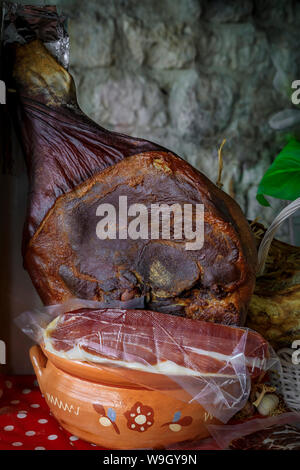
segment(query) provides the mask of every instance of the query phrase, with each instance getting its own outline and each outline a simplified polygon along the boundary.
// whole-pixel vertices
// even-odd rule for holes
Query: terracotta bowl
[[[160,390],[153,390],[134,384],[130,376],[130,381],[115,373],[113,369],[99,367],[83,362],[67,360],[48,352],[38,346],[33,346],[30,351],[31,360],[41,389],[53,415],[64,428],[73,434],[85,440],[109,449],[119,449],[164,448],[173,444],[185,441],[204,438],[209,436],[206,425],[220,422],[207,413],[199,403],[188,403],[178,399],[181,393],[180,387],[170,380],[162,381]],[[142,372],[149,375],[149,383],[156,378],[152,373]]]

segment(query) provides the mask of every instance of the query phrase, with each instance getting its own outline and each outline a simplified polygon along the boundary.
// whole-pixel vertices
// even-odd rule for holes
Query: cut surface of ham
[[[235,364],[245,362],[245,366],[252,377],[259,375],[267,366],[269,355],[267,342],[258,334],[249,330],[206,322],[184,319],[174,316],[142,310],[102,309],[96,310],[80,309],[75,311],[65,313],[56,318],[46,329],[43,338],[45,349],[66,359],[81,360],[97,364],[111,364],[156,373],[163,373],[168,375],[235,376],[237,369]]]

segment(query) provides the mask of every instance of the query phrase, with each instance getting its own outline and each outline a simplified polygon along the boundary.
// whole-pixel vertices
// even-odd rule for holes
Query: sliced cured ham
[[[205,376],[220,375],[235,376],[239,371],[245,373],[242,368],[244,363],[252,377],[259,375],[268,365],[269,354],[267,342],[258,334],[249,330],[206,322],[184,319],[174,316],[143,310],[102,309],[98,310],[81,309],[75,311],[67,312],[56,318],[46,329],[44,335],[45,350],[68,359],[78,360],[135,369],[143,371],[162,373],[169,375],[178,375]]]

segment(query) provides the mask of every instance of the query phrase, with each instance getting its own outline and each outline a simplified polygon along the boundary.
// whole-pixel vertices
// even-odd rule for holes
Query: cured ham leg
[[[46,305],[64,302],[73,297],[110,302],[135,298],[140,299],[140,305],[153,310],[199,319],[230,324],[243,324],[255,281],[256,249],[248,224],[239,206],[198,171],[173,153],[153,143],[108,131],[97,125],[84,115],[77,104],[75,86],[71,76],[38,39],[33,39],[22,45],[14,45],[14,60],[13,77],[20,101],[19,123],[27,161],[30,186],[27,220],[25,224],[23,252],[25,265],[39,294]],[[185,237],[178,239],[114,239],[98,240],[96,228],[99,219],[96,215],[99,204],[112,204],[118,212],[118,201],[125,195],[129,204],[143,204],[150,213],[150,204],[192,204],[203,204],[205,227],[203,248],[192,251],[185,251]]]

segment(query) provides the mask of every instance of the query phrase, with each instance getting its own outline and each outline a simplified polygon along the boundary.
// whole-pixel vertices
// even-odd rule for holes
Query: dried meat
[[[154,143],[105,130],[85,116],[78,106],[74,82],[70,74],[51,54],[28,23],[16,21],[16,14],[10,20],[22,25],[19,36],[26,32],[24,44],[10,44],[9,51],[14,58],[13,77],[19,100],[18,118],[20,131],[27,162],[30,187],[27,218],[25,223],[23,248],[24,264],[43,302],[48,305],[64,302],[73,297],[108,302],[138,298],[142,307],[166,313],[229,324],[243,324],[255,281],[256,249],[248,224],[240,208],[227,194],[220,190],[202,174],[173,153]],[[129,239],[113,239],[99,240],[96,233],[98,219],[96,215],[99,204],[112,204],[116,209],[121,196],[126,196],[129,204],[143,204],[149,212],[153,204],[204,205],[205,237],[204,247],[191,251],[185,250],[185,237],[178,239]],[[43,22],[43,35],[47,29],[47,22]]]

